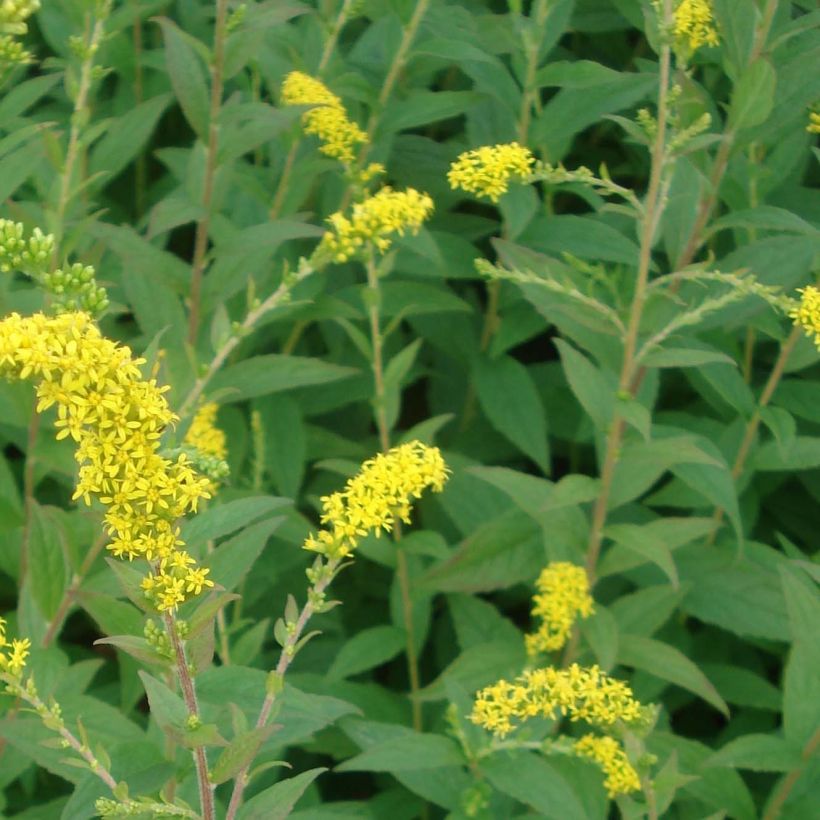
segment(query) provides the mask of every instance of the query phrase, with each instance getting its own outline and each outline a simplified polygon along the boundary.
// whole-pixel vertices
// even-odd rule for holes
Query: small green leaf
[[[396,772],[463,765],[465,760],[457,744],[451,738],[436,734],[419,732],[393,725],[393,737],[374,744],[359,754],[345,761],[335,768],[340,772],[359,771],[382,772]]]
[[[761,734],[750,734],[731,740],[707,761],[708,765],[722,766],[766,772],[788,772],[801,766],[801,751],[799,747],[794,747],[781,737]]]
[[[30,581],[32,594],[43,616],[48,620],[54,616],[60,604],[67,582],[67,575],[65,553],[65,542],[66,536],[59,510],[33,503],[31,514],[31,526],[29,542],[29,558],[31,565]]]
[[[222,752],[210,772],[210,778],[211,782],[218,785],[232,778],[243,768],[252,762],[258,752],[261,745],[275,729],[275,723],[266,726],[249,730],[237,736]]]
[[[269,538],[285,519],[281,517],[275,517],[247,527],[236,536],[220,544],[216,550],[208,556],[205,566],[210,568],[211,572],[209,577],[227,591],[234,589],[248,572],[264,548]]]
[[[161,17],[158,21],[162,29],[165,45],[166,63],[170,80],[185,117],[198,136],[204,140],[207,132],[209,116],[209,100],[208,89],[202,64],[195,50],[189,41],[189,36],[180,30],[174,22]]]
[[[238,820],[285,820],[291,812],[294,806],[307,788],[327,768],[316,768],[302,773],[294,777],[279,782],[257,795],[241,808],[238,814]]]
[[[775,102],[776,74],[769,60],[760,56],[755,62],[743,69],[733,90],[729,110],[729,127],[736,131],[760,125],[769,117]]]
[[[347,641],[336,656],[326,676],[332,680],[339,680],[359,673],[380,665],[390,660],[402,651],[406,642],[404,631],[388,624],[369,628],[359,632]]]

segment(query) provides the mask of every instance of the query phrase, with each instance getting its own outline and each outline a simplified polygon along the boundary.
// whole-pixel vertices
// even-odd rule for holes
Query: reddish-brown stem
[[[779,783],[774,792],[767,808],[763,816],[763,820],[777,820],[781,811],[810,758],[815,754],[820,746],[820,727],[818,727],[803,748],[801,755],[801,764],[787,774],[785,778]]]

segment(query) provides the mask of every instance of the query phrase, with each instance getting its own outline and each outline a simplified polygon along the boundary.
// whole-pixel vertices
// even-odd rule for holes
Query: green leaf
[[[31,526],[29,542],[29,558],[31,567],[30,580],[32,594],[43,616],[49,620],[55,615],[67,585],[67,571],[65,555],[66,543],[66,535],[61,516],[61,511],[34,503],[31,510]]]
[[[478,527],[472,534],[461,543],[452,557],[429,570],[422,582],[424,588],[445,592],[483,592],[506,587],[533,577],[544,560],[542,537],[540,527],[528,517],[516,510],[512,510]]]
[[[271,354],[253,357],[227,367],[215,375],[209,389],[209,394],[220,393],[220,402],[225,403],[241,401],[245,399],[348,378],[359,372],[354,368],[337,365],[313,358]]]
[[[303,479],[307,454],[307,439],[304,420],[300,405],[292,398],[285,393],[269,396],[261,401],[255,402],[254,407],[259,414],[263,432],[263,462],[278,491],[288,498],[296,498]],[[261,458],[262,454],[255,453],[253,458]]]
[[[765,772],[788,772],[801,766],[801,748],[793,746],[782,738],[773,735],[749,734],[738,738],[729,742],[707,761],[709,765],[730,767]]]
[[[414,90],[402,98],[392,99],[386,106],[379,123],[379,134],[384,135],[459,116],[481,99],[480,95],[470,91],[442,91]]]
[[[216,584],[220,584],[227,591],[233,590],[248,572],[261,553],[273,533],[284,521],[284,517],[274,517],[249,526],[231,539],[220,544],[216,550],[210,554],[204,563],[211,571],[209,576]]]
[[[238,820],[285,820],[291,812],[296,803],[310,784],[323,772],[328,769],[322,767],[309,770],[289,779],[279,782],[257,795],[241,808],[238,814]]]
[[[103,138],[94,146],[89,159],[89,177],[101,172],[107,173],[109,179],[117,176],[143,149],[154,131],[157,123],[171,101],[170,95],[165,94],[156,96],[136,106],[114,121]]]
[[[695,367],[711,363],[723,363],[735,366],[735,362],[728,356],[716,350],[685,347],[660,347],[652,350],[642,358],[642,364],[648,367],[666,368]]]
[[[478,398],[482,408],[493,427],[513,443],[523,453],[535,461],[544,473],[550,473],[547,431],[544,408],[534,383],[525,366],[510,356],[503,356],[494,360],[477,357],[473,372]]]
[[[728,124],[730,128],[738,131],[759,125],[767,119],[773,108],[775,99],[776,75],[771,63],[765,57],[760,57],[743,70],[733,90],[729,110]]]
[[[678,576],[671,550],[659,535],[648,526],[644,526],[632,524],[611,524],[604,531],[605,536],[611,539],[618,545],[624,549],[633,551],[643,558],[656,564],[668,577],[675,589],[679,586]]]
[[[532,808],[541,816],[558,820],[585,820],[587,816],[569,784],[542,756],[526,751],[497,752],[480,763],[480,770],[495,788]]]
[[[223,750],[210,772],[210,778],[211,782],[218,785],[236,776],[239,771],[254,760],[262,743],[266,740],[275,729],[275,723],[270,725],[252,729],[240,734]]]
[[[346,642],[336,656],[326,675],[332,680],[339,680],[359,673],[380,665],[390,660],[402,651],[405,645],[405,631],[389,625],[373,626],[360,632]]]
[[[728,707],[715,688],[697,666],[677,649],[665,643],[648,638],[625,634],[621,638],[618,656],[618,662],[646,672],[662,680],[668,681],[698,695],[728,717],[729,713]]]
[[[761,676],[743,667],[729,664],[706,663],[701,665],[702,670],[712,682],[726,701],[731,704],[780,713],[782,709],[782,694],[778,688]]]
[[[43,155],[41,145],[35,141],[0,159],[0,202],[5,202],[29,177],[43,160]]]
[[[367,747],[365,751],[345,761],[335,768],[339,772],[363,771],[376,772],[396,772],[412,770],[435,769],[441,767],[463,765],[465,760],[458,746],[451,738],[436,734],[418,732],[399,726],[390,726],[392,736]]]
[[[204,140],[207,132],[209,117],[209,99],[207,83],[201,62],[187,35],[178,28],[176,24],[165,18],[159,18],[158,22],[162,29],[165,45],[166,64],[173,89],[188,122],[199,137]]]
[[[245,498],[241,498],[211,506],[199,513],[193,518],[184,520],[181,529],[181,537],[188,545],[195,546],[202,544],[207,540],[217,540],[253,523],[276,510],[291,504],[290,499],[273,496],[253,496]]]
[[[178,730],[184,725],[188,716],[188,710],[181,697],[169,689],[163,682],[143,671],[138,673],[147,695],[152,716],[162,728],[167,730],[171,729]]]
[[[764,442],[758,449],[754,457],[754,469],[763,472],[790,472],[796,470],[811,470],[820,466],[820,437],[795,436],[788,446],[784,446],[778,441]]]
[[[555,344],[558,349],[566,378],[571,390],[581,405],[590,417],[598,430],[605,430],[612,416],[615,397],[615,385],[608,380],[601,371],[571,345],[561,339],[556,339]]]

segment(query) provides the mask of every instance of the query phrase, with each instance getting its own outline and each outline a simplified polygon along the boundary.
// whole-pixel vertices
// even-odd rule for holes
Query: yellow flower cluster
[[[395,518],[410,524],[411,501],[420,497],[424,489],[429,487],[436,492],[441,491],[449,473],[438,448],[426,446],[420,442],[415,441],[395,447],[365,462],[358,474],[348,481],[343,490],[322,498],[323,512],[320,522],[327,527],[316,535],[310,534],[303,547],[331,558],[343,558],[354,550],[360,538],[372,531],[378,536],[382,529],[390,532]]]
[[[52,318],[39,313],[27,318],[13,313],[0,322],[0,376],[36,380],[37,412],[56,406],[57,439],[70,437],[78,444],[75,457],[80,466],[74,498],[90,503],[93,496],[106,507],[105,526],[112,539],[108,547],[117,557],[142,557],[152,563],[152,570],[142,583],[146,594],[160,610],[171,609],[213,583],[207,579],[208,569],[196,568],[194,559],[183,550],[176,519],[196,509],[199,499],[208,497],[209,480],[197,474],[185,453],[168,460],[159,453],[161,433],[175,418],[162,394],[168,389],[142,377],[139,367],[143,360],[132,358],[131,351],[104,337],[86,313],[65,313]]]
[[[809,133],[820,134],[820,112],[812,111],[809,117],[809,123],[806,129]]]
[[[529,655],[561,649],[566,642],[577,618],[585,618],[592,614],[594,607],[594,602],[590,594],[588,578],[583,568],[567,562],[552,562],[542,570],[536,583],[538,592],[533,598],[532,616],[542,619],[536,632],[525,637],[527,651]]]
[[[218,404],[214,402],[209,402],[201,405],[194,417],[185,438],[185,444],[206,455],[222,460],[227,459],[226,435],[215,423],[218,410]]]
[[[0,617],[0,673],[6,673],[15,678],[19,677],[25,667],[31,644],[29,639],[13,639],[10,643],[6,637],[6,621]]]
[[[27,31],[27,19],[40,8],[40,0],[0,0],[0,69],[5,64],[23,63],[29,61],[31,56],[15,38],[25,35]]]
[[[800,303],[788,313],[795,324],[803,328],[807,336],[812,337],[816,345],[820,350],[820,289],[814,286],[808,286],[797,291],[801,294]]]
[[[499,145],[485,146],[462,153],[452,164],[447,176],[451,188],[457,188],[486,197],[495,202],[507,191],[511,180],[525,181],[530,174],[535,160],[530,150],[515,142]]]
[[[678,41],[687,44],[690,50],[694,51],[703,45],[716,46],[719,42],[718,34],[713,24],[713,14],[710,0],[680,0],[674,12],[674,25],[673,32]]]
[[[305,113],[301,119],[306,133],[317,136],[323,144],[320,150],[325,154],[346,163],[352,162],[355,157],[354,150],[356,145],[366,142],[367,136],[358,125],[350,120],[341,100],[319,80],[301,72],[293,71],[286,76],[281,89],[281,98],[284,105],[311,105],[315,107]]]
[[[332,214],[328,219],[331,229],[323,237],[319,246],[319,252],[326,252],[337,262],[345,262],[371,244],[384,253],[392,243],[391,234],[403,235],[407,230],[415,234],[432,213],[434,206],[430,197],[411,188],[403,192],[393,190],[389,187],[384,187],[375,194],[354,205],[350,219],[339,212]]]
[[[502,737],[515,728],[515,722],[538,716],[554,719],[558,714],[568,716],[572,721],[583,720],[591,725],[609,727],[619,721],[629,724],[643,719],[643,707],[633,696],[631,689],[625,682],[609,677],[596,666],[585,668],[574,664],[566,669],[546,668],[527,671],[511,682],[503,680],[478,692],[470,718],[472,722]]]
[[[604,784],[610,798],[640,790],[640,780],[637,772],[631,764],[621,744],[615,739],[609,736],[597,736],[593,734],[586,734],[574,744],[574,752],[580,756],[591,759],[598,764],[606,775]]]

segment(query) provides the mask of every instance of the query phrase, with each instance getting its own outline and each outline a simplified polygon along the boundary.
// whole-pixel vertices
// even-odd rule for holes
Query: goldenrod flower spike
[[[449,474],[439,450],[415,441],[394,448],[365,462],[360,472],[346,483],[344,490],[322,498],[323,511],[321,522],[327,528],[307,538],[303,548],[321,553],[332,559],[345,557],[355,549],[360,538],[373,531],[378,536],[382,530],[390,531],[395,519],[410,524],[411,501],[420,497],[426,487],[440,493]]]
[[[572,627],[578,618],[585,618],[592,614],[594,607],[594,602],[590,594],[588,578],[583,568],[567,562],[551,562],[541,573],[536,583],[538,591],[533,600],[532,615],[542,620],[535,633],[525,636],[527,650],[529,655],[561,649],[569,638]]]
[[[15,678],[20,678],[25,667],[31,644],[30,639],[14,639],[8,643],[6,636],[6,621],[0,617],[0,673],[5,673]]]
[[[595,727],[611,727],[618,721],[628,724],[642,721],[644,713],[642,705],[635,699],[629,686],[624,682],[605,675],[597,665],[586,668],[574,664],[566,669],[546,668],[527,671],[512,682],[501,680],[477,693],[470,721],[502,737],[512,731],[518,723],[537,716],[553,719],[560,715],[567,716],[573,721],[582,720]]]
[[[674,12],[674,25],[673,32],[678,41],[686,44],[692,52],[704,45],[715,46],[719,44],[718,34],[713,24],[713,14],[710,0],[680,0]]]
[[[207,570],[195,568],[193,559],[184,551],[175,520],[197,509],[199,500],[210,496],[210,481],[196,472],[187,454],[181,453],[171,460],[159,454],[161,432],[175,419],[163,395],[169,389],[143,377],[139,368],[143,360],[133,358],[130,349],[104,337],[87,313],[65,313],[51,318],[40,313],[25,318],[15,313],[0,321],[0,376],[36,381],[37,412],[56,406],[57,439],[71,437],[78,445],[74,455],[80,466],[74,498],[90,503],[96,497],[106,508],[105,527],[112,539],[107,548],[120,558],[145,558],[153,567],[142,586],[159,610],[170,610],[214,583],[206,578]]]
[[[359,203],[354,204],[352,214],[349,218],[338,212],[329,217],[330,230],[323,236],[318,249],[318,253],[327,252],[335,262],[345,262],[371,246],[383,253],[392,245],[392,234],[416,233],[433,212],[433,201],[428,195],[411,188],[403,192],[393,190],[389,187],[384,187],[372,196]]]
[[[529,149],[520,145],[516,142],[505,144],[499,144],[492,146],[485,146],[462,153],[452,164],[447,176],[451,188],[464,190],[487,198],[496,203],[502,194],[507,192],[511,181],[525,181],[531,173],[535,160]]]
[[[637,772],[631,764],[621,744],[615,739],[609,736],[597,736],[593,734],[587,734],[574,743],[573,750],[580,756],[590,759],[599,765],[606,776],[604,784],[610,798],[640,790],[641,786],[639,777]]]
[[[800,303],[790,311],[789,315],[797,326],[802,327],[808,337],[812,337],[816,346],[820,349],[820,290],[814,286],[808,286],[797,291],[801,294]]]
[[[306,133],[317,136],[323,144],[320,149],[323,153],[344,163],[351,163],[355,158],[355,146],[367,141],[367,136],[358,125],[350,120],[341,100],[319,80],[301,72],[293,71],[286,76],[281,89],[281,98],[284,105],[311,105],[316,106],[302,116],[302,122]]]

